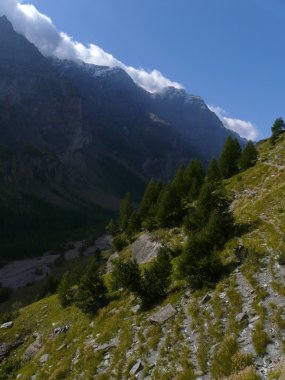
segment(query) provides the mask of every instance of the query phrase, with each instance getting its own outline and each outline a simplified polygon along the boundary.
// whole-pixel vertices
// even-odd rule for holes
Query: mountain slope
[[[167,298],[154,310],[142,311],[137,307],[139,301],[133,296],[122,294],[90,320],[74,307],[62,309],[56,296],[44,299],[21,310],[11,329],[2,330],[2,353],[5,345],[11,366],[26,354],[26,361],[19,362],[15,374],[21,374],[21,379],[29,379],[36,374],[38,379],[56,379],[93,378],[95,374],[97,379],[213,379],[228,378],[232,380],[281,379],[285,373],[283,355],[284,350],[285,280],[284,254],[285,160],[285,134],[273,148],[267,140],[259,145],[259,160],[254,167],[226,181],[227,190],[233,201],[232,208],[237,221],[242,225],[239,236],[229,241],[221,254],[224,262],[233,265],[235,269],[210,292],[193,293],[176,283]],[[166,241],[170,244],[182,244],[183,236],[179,231],[165,231],[153,233],[153,238]],[[174,306],[168,319],[160,323],[152,323],[148,318],[170,303]],[[32,350],[33,360],[27,358]],[[66,329],[54,330],[67,325]]]

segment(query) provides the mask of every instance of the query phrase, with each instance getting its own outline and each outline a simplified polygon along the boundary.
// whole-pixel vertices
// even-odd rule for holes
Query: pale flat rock
[[[158,252],[161,247],[161,243],[156,241],[152,240],[151,235],[148,233],[144,233],[131,245],[131,249],[133,258],[134,259],[139,263],[137,264],[141,264],[149,262],[157,256]]]
[[[28,360],[37,354],[42,347],[41,341],[37,340],[36,341],[29,345],[24,354],[23,358],[24,360]]]
[[[143,365],[141,360],[139,358],[136,363],[133,366],[130,371],[130,375],[132,376],[135,375],[143,369]]]
[[[119,258],[119,254],[116,252],[112,254],[108,259],[106,265],[106,273],[108,273],[108,274],[112,272],[113,268],[113,264],[115,260]]]
[[[155,323],[163,323],[174,316],[176,313],[176,309],[171,305],[173,304],[169,304],[164,307],[160,309],[157,313],[153,314],[149,319],[150,322]]]
[[[3,329],[7,329],[12,327],[13,326],[13,322],[12,321],[8,321],[10,322],[3,323],[0,328]]]

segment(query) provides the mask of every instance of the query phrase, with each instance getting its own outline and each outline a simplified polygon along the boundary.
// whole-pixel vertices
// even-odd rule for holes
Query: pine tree
[[[140,227],[140,219],[139,214],[135,211],[134,210],[130,217],[128,221],[126,232],[128,236],[132,236],[135,233],[139,231]]]
[[[97,310],[105,305],[107,300],[107,290],[105,286],[102,278],[99,272],[99,266],[95,259],[91,259],[88,265],[86,273],[81,277],[76,298],[76,305],[85,313],[92,314],[97,312]]]
[[[186,168],[184,172],[184,188],[186,189],[186,193],[182,196],[187,197],[188,201],[192,201],[196,199],[198,196],[203,183],[205,174],[203,168],[202,164],[200,160],[192,160],[188,166]]]
[[[257,160],[258,153],[256,148],[253,142],[251,141],[249,141],[243,150],[240,159],[240,167],[241,171],[244,171],[249,168],[255,165],[255,164]]]
[[[150,230],[154,228],[155,226],[155,216],[157,212],[158,202],[160,194],[162,190],[162,186],[160,182],[150,181],[144,194],[140,207],[139,212],[139,216],[142,223],[142,227]]]
[[[218,163],[218,162],[215,157],[214,159],[212,159],[209,165],[206,177],[206,180],[209,182],[218,182],[222,180],[222,176]]]
[[[281,118],[277,118],[274,123],[271,129],[272,131],[272,135],[270,139],[271,144],[275,144],[277,139],[282,132],[285,131],[285,124],[283,119]]]
[[[114,235],[116,233],[117,229],[116,223],[115,223],[114,219],[111,219],[107,225],[106,228],[105,227],[107,233],[111,235]]]
[[[234,139],[230,136],[228,136],[222,151],[219,162],[219,166],[222,174],[224,178],[228,178],[238,173],[239,169],[239,167],[238,166],[241,154],[241,148],[237,140],[238,139]]]
[[[211,285],[217,281],[223,270],[222,264],[218,256],[216,251],[212,248],[205,231],[202,231],[190,237],[188,242],[180,258],[179,265],[179,270],[181,277],[186,279],[189,284],[193,289],[197,289]]]
[[[124,198],[121,203],[120,207],[119,216],[119,226],[121,230],[122,231],[123,231],[127,228],[128,222],[134,210],[134,206],[131,199],[131,194],[127,192]]]
[[[141,289],[139,295],[141,298],[144,306],[147,307],[156,303],[163,297],[166,295],[170,282],[170,277],[172,268],[169,251],[165,248],[161,248],[158,253],[157,257],[151,264],[148,268],[145,268],[141,282]]]
[[[72,290],[73,282],[72,275],[68,272],[66,272],[63,276],[58,288],[58,295],[60,302],[63,307],[66,307],[73,303],[74,299],[74,291]]]
[[[137,294],[139,294],[141,287],[141,276],[139,267],[136,261],[130,260],[123,261],[122,259],[119,259],[114,262],[112,274],[112,287],[116,290],[122,288],[126,289]]]
[[[179,218],[181,210],[180,205],[180,200],[176,192],[175,186],[171,183],[169,183],[162,192],[159,201],[158,205],[156,218],[160,226],[165,227],[177,224],[179,222]]]

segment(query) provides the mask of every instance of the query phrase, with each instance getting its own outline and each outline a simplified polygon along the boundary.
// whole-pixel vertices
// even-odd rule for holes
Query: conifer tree
[[[160,182],[150,181],[147,187],[142,200],[139,211],[139,216],[142,223],[142,227],[150,230],[154,228],[155,224],[155,216],[157,212],[158,202],[162,188],[162,186]]]
[[[58,288],[57,293],[58,291],[58,296],[61,304],[64,308],[70,305],[74,300],[74,293],[72,289],[73,284],[72,275],[68,272],[66,272],[63,276]]]
[[[192,160],[188,166],[186,168],[184,172],[184,187],[186,190],[186,194],[183,195],[188,198],[189,202],[194,200],[198,197],[204,178],[205,175],[201,161],[196,159],[197,160]]]
[[[123,288],[135,293],[139,294],[141,287],[141,275],[139,267],[136,261],[130,260],[123,261],[122,259],[117,259],[114,263],[112,274],[112,284],[114,289]]]
[[[198,233],[190,237],[188,242],[184,249],[179,262],[179,271],[181,276],[186,279],[189,284],[193,289],[197,289],[211,285],[217,281],[223,270],[222,264],[216,252],[211,245],[207,237],[205,236],[206,232],[203,230]]]
[[[225,143],[220,157],[219,164],[220,169],[222,174],[224,178],[228,178],[238,173],[239,169],[238,165],[240,160],[241,152],[240,144],[238,143],[237,139],[234,139],[230,136],[229,135]]]
[[[100,273],[98,264],[95,259],[91,259],[88,265],[86,273],[81,277],[76,298],[76,305],[85,313],[92,314],[97,312],[97,310],[105,305],[107,300],[107,291]]]
[[[121,230],[121,231],[125,231],[128,225],[128,222],[130,218],[134,211],[134,206],[131,199],[131,194],[127,192],[124,198],[121,203],[120,207],[119,216],[119,226]]]
[[[111,219],[107,225],[106,228],[105,227],[107,233],[111,235],[114,235],[116,233],[117,229],[116,223],[115,223],[114,219]]]
[[[165,227],[169,226],[174,225],[178,222],[181,210],[180,205],[180,200],[178,196],[174,185],[171,183],[169,183],[162,192],[159,201],[158,205],[156,218],[160,226]]]
[[[240,167],[241,171],[243,171],[255,165],[257,159],[258,153],[256,148],[253,142],[251,141],[249,141],[243,150],[241,155],[240,162]]]
[[[278,137],[284,130],[285,132],[285,124],[283,119],[281,118],[277,118],[274,123],[271,129],[272,131],[272,135],[270,139],[271,144],[275,144]]]
[[[148,268],[145,268],[141,282],[141,289],[139,295],[141,298],[144,306],[149,306],[158,302],[161,298],[165,296],[170,283],[170,277],[172,268],[169,251],[165,248],[161,248],[158,253],[157,257],[151,264]]]
[[[131,236],[138,231],[139,231],[140,227],[140,219],[139,214],[135,211],[134,210],[130,217],[128,221],[126,232],[128,236]]]
[[[222,180],[222,176],[218,163],[218,162],[215,157],[214,159],[212,159],[209,165],[206,177],[206,180],[209,182],[218,182]]]

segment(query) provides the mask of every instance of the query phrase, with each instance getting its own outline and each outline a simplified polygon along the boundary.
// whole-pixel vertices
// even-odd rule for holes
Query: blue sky
[[[285,61],[285,30],[284,26],[285,0],[175,0],[81,0],[36,0],[25,2],[34,4],[39,11],[49,16],[58,30],[66,33],[75,40],[85,44],[94,43],[127,65],[148,70],[156,69],[169,79],[183,84],[188,92],[202,96],[208,104],[222,108],[227,114],[228,118],[250,121],[258,129],[260,138],[268,136],[274,119],[285,114],[285,77],[284,73]]]

